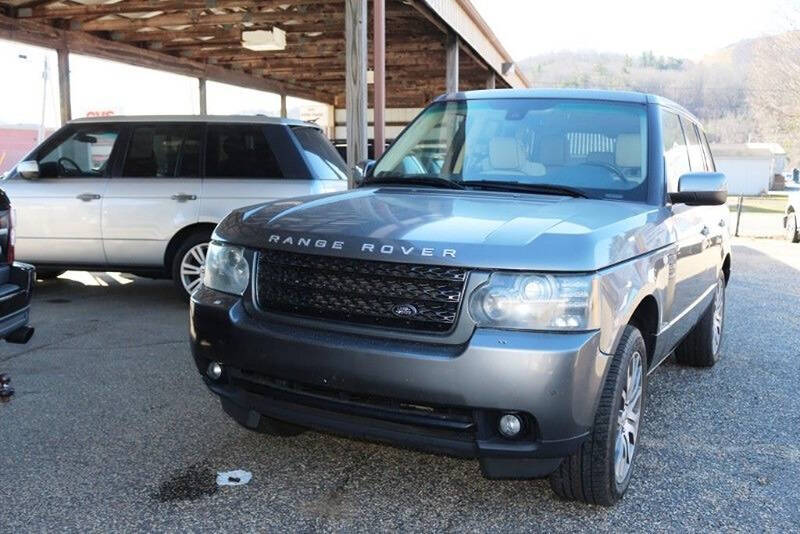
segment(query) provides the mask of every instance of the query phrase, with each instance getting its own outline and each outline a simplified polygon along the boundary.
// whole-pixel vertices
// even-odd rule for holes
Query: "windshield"
[[[646,199],[647,143],[647,116],[645,105],[599,101],[558,99],[487,99],[440,102],[428,107],[395,143],[374,168],[372,180],[412,178],[448,179],[468,187],[479,183],[502,186],[501,182],[522,186],[555,186],[577,190],[592,198],[642,200]]]

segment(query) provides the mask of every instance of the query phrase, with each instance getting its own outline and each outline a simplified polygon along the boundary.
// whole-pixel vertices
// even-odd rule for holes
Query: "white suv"
[[[316,125],[299,121],[261,117],[119,117],[100,119],[81,119],[68,123],[23,159],[1,183],[17,210],[17,258],[37,266],[42,276],[56,276],[65,269],[115,270],[153,277],[171,276],[180,292],[191,293],[200,283],[208,240],[215,225],[233,209],[270,200],[346,190],[346,164]]]

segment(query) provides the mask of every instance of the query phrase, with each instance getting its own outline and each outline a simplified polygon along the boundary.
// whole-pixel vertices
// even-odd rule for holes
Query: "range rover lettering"
[[[725,176],[717,173],[706,137],[697,119],[679,105],[656,96],[636,93],[571,90],[504,90],[445,94],[424,110],[376,163],[367,162],[357,188],[347,192],[271,202],[234,210],[213,231],[202,285],[191,297],[191,340],[195,365],[232,419],[251,430],[274,435],[293,435],[309,428],[478,459],[484,476],[491,478],[549,477],[552,489],[562,498],[609,505],[621,499],[632,479],[646,411],[649,375],[672,353],[683,364],[710,368],[721,356],[726,284],[732,272]]]

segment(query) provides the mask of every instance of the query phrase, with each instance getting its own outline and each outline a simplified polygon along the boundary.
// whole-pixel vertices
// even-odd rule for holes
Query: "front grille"
[[[257,297],[259,307],[265,311],[289,313],[308,317],[439,333],[451,330],[456,322],[463,296],[468,272],[461,268],[372,261],[295,253],[263,249],[258,256]]]

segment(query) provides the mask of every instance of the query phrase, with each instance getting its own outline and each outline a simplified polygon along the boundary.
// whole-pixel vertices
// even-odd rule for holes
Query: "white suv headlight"
[[[478,326],[485,327],[531,330],[591,330],[599,328],[599,311],[595,303],[595,277],[588,275],[559,275],[524,273],[493,273],[487,282],[478,287],[470,296],[469,305],[470,314]]]
[[[245,291],[248,285],[250,277],[250,268],[244,253],[244,248],[225,244],[212,242],[208,248],[204,269],[203,284],[208,288],[231,294],[242,295]]]

